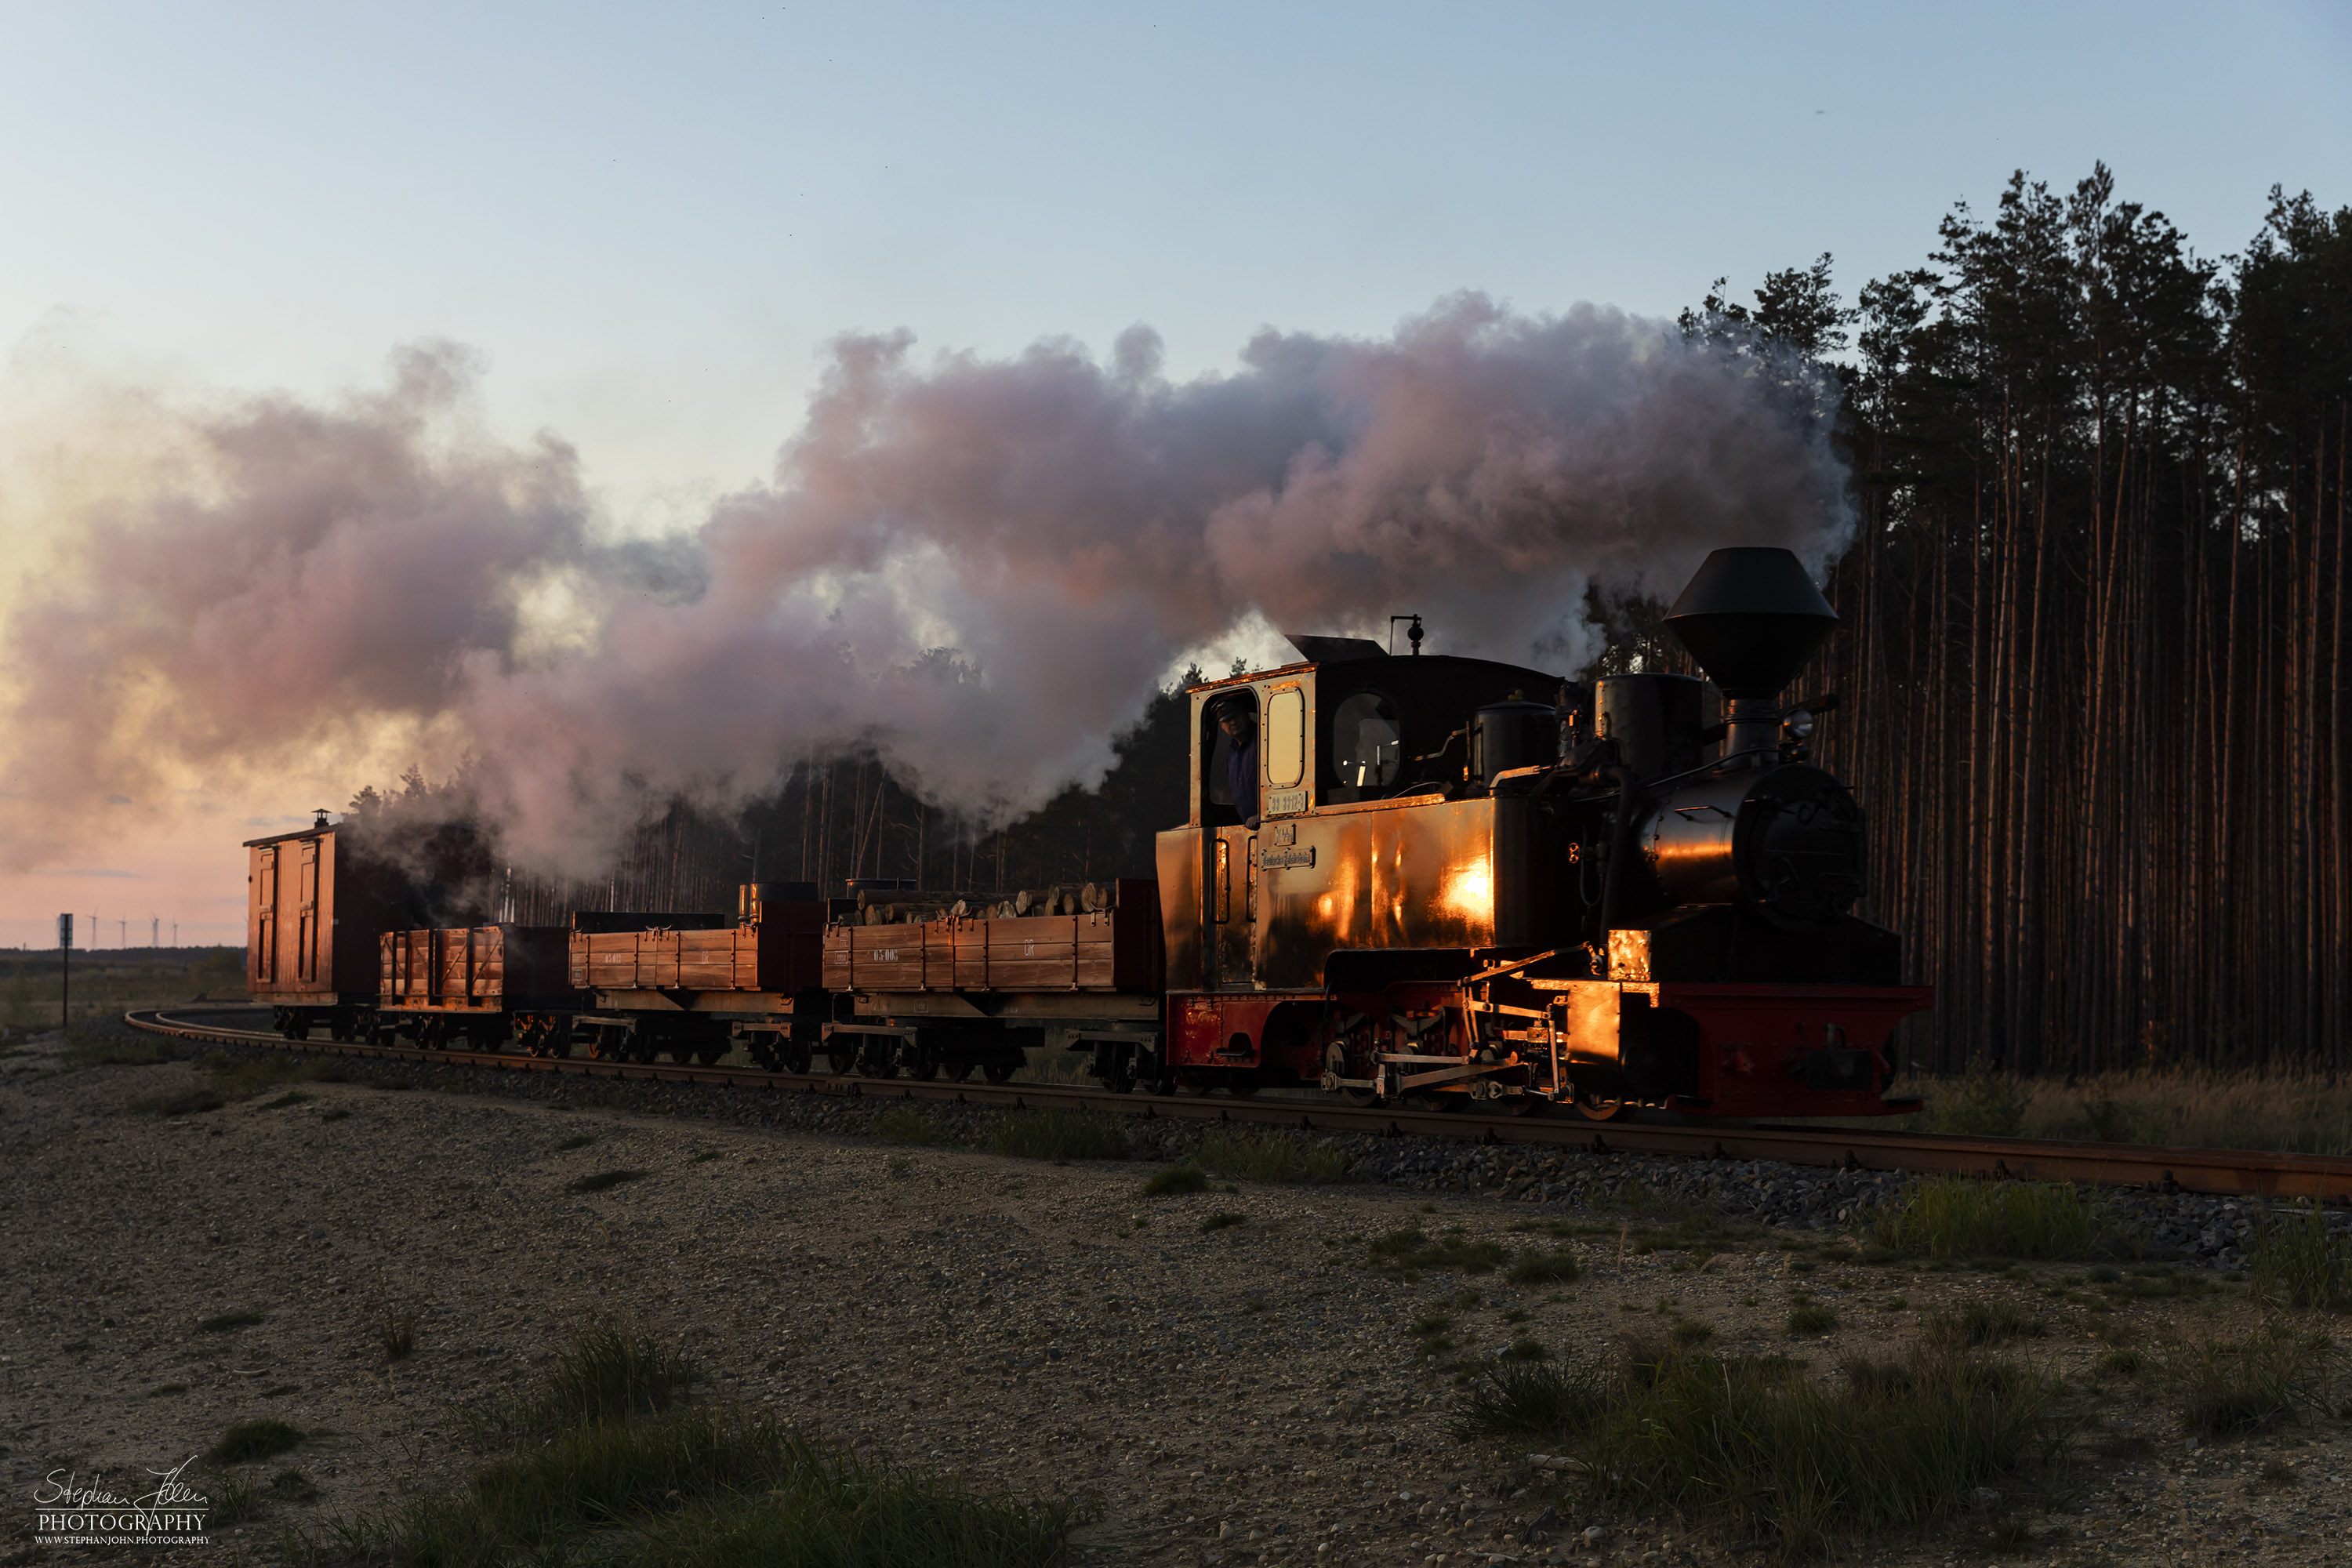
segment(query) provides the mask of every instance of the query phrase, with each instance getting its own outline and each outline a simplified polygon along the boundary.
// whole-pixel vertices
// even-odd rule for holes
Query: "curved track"
[[[251,1013],[248,1005],[126,1013],[130,1026],[168,1036],[310,1052],[504,1069],[717,1085],[785,1092],[1096,1110],[1118,1114],[1227,1121],[1378,1135],[1412,1134],[1616,1152],[1682,1155],[1874,1170],[1956,1172],[2026,1180],[2059,1180],[2260,1197],[2304,1197],[2352,1203],[2352,1157],[1771,1125],[1736,1127],[1629,1121],[1597,1124],[1571,1117],[1492,1117],[1260,1097],[1150,1096],[1072,1086],[928,1082],[824,1074],[797,1075],[747,1068],[650,1064],[325,1041],[289,1042],[275,1033],[223,1027],[185,1018],[186,1012]]]

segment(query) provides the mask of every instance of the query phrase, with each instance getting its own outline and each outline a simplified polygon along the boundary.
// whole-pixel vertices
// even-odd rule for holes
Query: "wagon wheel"
[[[1628,1116],[1635,1108],[1633,1104],[1615,1098],[1603,1097],[1591,1090],[1578,1089],[1575,1100],[1576,1110],[1586,1119],[1596,1121],[1608,1121]]]
[[[792,1040],[783,1043],[776,1054],[784,1070],[794,1074],[804,1075],[810,1072],[813,1063],[814,1050],[805,1041]]]
[[[988,1083],[1002,1084],[1010,1080],[1018,1069],[1020,1063],[1003,1061],[991,1061],[983,1064],[982,1070]]]
[[[969,1059],[959,1059],[945,1064],[943,1068],[944,1075],[949,1081],[960,1083],[969,1081],[975,1068]]]
[[[1262,1086],[1255,1078],[1237,1073],[1224,1084],[1225,1090],[1234,1098],[1246,1099],[1255,1096]]]
[[[1116,1051],[1111,1061],[1111,1070],[1104,1081],[1111,1092],[1120,1094],[1131,1093],[1139,1081],[1132,1048],[1122,1047]]]
[[[940,1071],[940,1054],[937,1048],[911,1043],[901,1051],[901,1065],[908,1077],[920,1081],[929,1081],[936,1079]]]
[[[899,1076],[901,1043],[877,1041],[864,1053],[865,1069],[868,1075],[879,1079],[891,1079]]]
[[[725,1042],[714,1044],[704,1044],[694,1052],[696,1061],[702,1066],[713,1066],[719,1062],[727,1053],[729,1047]]]
[[[855,1046],[828,1042],[826,1053],[830,1073],[836,1076],[848,1076],[856,1071],[858,1053]],[[836,1041],[844,1037],[836,1036]]]

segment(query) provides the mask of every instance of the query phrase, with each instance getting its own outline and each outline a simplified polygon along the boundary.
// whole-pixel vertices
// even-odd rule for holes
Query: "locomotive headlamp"
[[[1782,723],[1783,731],[1791,740],[1801,742],[1809,738],[1814,730],[1815,722],[1813,714],[1806,709],[1801,707],[1791,710],[1784,718]]]

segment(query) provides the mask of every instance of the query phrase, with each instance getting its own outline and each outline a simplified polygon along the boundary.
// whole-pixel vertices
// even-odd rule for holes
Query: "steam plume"
[[[6,644],[17,672],[2,786],[47,826],[0,846],[19,865],[56,851],[93,786],[131,796],[191,774],[213,783],[346,743],[470,750],[519,857],[553,869],[586,870],[647,790],[741,799],[795,758],[870,742],[933,799],[986,820],[1099,773],[1114,731],[1184,653],[1221,638],[1254,611],[1285,629],[1379,632],[1396,608],[1429,617],[1433,647],[1570,668],[1587,658],[1586,584],[1671,592],[1706,550],[1727,542],[1786,544],[1819,566],[1849,531],[1843,473],[1819,417],[1825,389],[1795,366],[1680,338],[1671,327],[1591,307],[1530,318],[1464,294],[1378,342],[1262,332],[1232,374],[1171,383],[1148,328],[1124,333],[1107,364],[1059,341],[1003,361],[953,354],[919,364],[904,334],[838,340],[804,427],[783,447],[773,483],[726,499],[693,539],[617,546],[599,542],[572,451],[551,438],[520,450],[461,434],[470,363],[449,348],[406,353],[388,390],[328,410],[268,399],[192,423],[189,464],[79,517],[72,556],[8,616]]]

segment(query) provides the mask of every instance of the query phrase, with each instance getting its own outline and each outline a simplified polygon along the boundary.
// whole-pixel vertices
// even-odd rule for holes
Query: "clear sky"
[[[619,526],[691,523],[710,497],[763,477],[799,417],[823,342],[843,330],[908,328],[922,346],[1002,354],[1059,335],[1103,351],[1132,322],[1157,327],[1177,374],[1223,369],[1257,327],[1376,335],[1451,291],[1478,287],[1533,312],[1589,300],[1669,316],[1727,274],[1736,287],[1831,250],[1842,288],[1926,258],[1938,217],[1960,198],[1988,210],[2014,167],[2067,186],[2105,158],[2124,196],[2165,210],[2209,256],[2235,250],[2255,231],[2272,183],[2352,203],[2352,6],[2336,5],[6,5],[0,58],[0,340],[18,401],[55,365],[163,387],[325,395],[378,380],[395,344],[451,338],[486,355],[485,416],[509,436],[551,428],[573,443]],[[235,849],[176,841],[0,880],[0,942],[47,942],[56,909],[180,921],[184,936],[235,940],[243,862]]]

